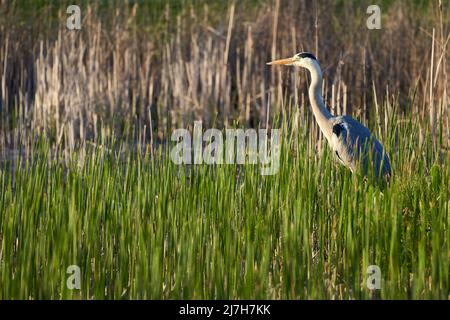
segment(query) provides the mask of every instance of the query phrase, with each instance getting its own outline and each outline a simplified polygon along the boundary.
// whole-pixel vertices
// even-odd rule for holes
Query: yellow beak
[[[285,59],[275,60],[267,63],[267,65],[286,65],[288,66],[293,64],[294,63],[294,59],[292,58],[287,58]]]

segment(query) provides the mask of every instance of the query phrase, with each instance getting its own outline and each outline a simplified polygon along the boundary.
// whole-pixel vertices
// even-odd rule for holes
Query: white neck
[[[311,62],[304,66],[309,70],[311,77],[311,83],[309,89],[309,97],[313,112],[316,120],[323,134],[324,134],[328,141],[331,141],[332,132],[332,128],[330,120],[333,117],[326,107],[323,101],[322,94],[322,73],[319,65],[316,60],[311,60]]]

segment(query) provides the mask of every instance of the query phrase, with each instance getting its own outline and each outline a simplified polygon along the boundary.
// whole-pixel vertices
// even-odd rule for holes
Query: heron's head
[[[313,65],[318,64],[316,57],[312,54],[308,52],[302,52],[294,55],[293,57],[284,59],[276,60],[266,63],[269,65],[281,65],[290,66],[303,67],[309,69],[313,66]]]

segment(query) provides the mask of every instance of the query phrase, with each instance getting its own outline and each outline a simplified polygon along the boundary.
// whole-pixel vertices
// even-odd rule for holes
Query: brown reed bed
[[[84,6],[82,12],[82,28],[78,32],[65,28],[66,9],[42,6],[31,18],[17,8],[2,4],[0,26],[0,108],[1,116],[0,146],[12,145],[13,141],[26,140],[30,132],[44,132],[57,144],[72,149],[78,141],[96,140],[101,133],[149,140],[164,140],[173,127],[192,125],[194,119],[201,119],[210,126],[228,126],[236,121],[245,126],[257,126],[278,113],[289,117],[287,104],[300,109],[299,124],[304,126],[309,114],[306,74],[293,69],[267,68],[265,62],[274,58],[288,56],[303,50],[315,53],[324,69],[324,94],[333,114],[349,113],[374,127],[376,121],[379,130],[387,128],[390,113],[401,115],[413,113],[424,132],[429,129],[436,135],[438,128],[443,134],[441,146],[448,146],[449,115],[448,82],[449,2],[434,1],[429,4],[409,4],[399,0],[382,8],[382,30],[367,30],[367,3],[290,1],[259,1],[251,9],[246,4],[230,2],[225,12],[197,1],[195,6],[185,5],[173,15],[170,5],[162,10],[160,19],[148,26],[141,18],[152,11],[151,6],[117,4],[106,9],[98,4]],[[56,17],[50,18],[51,12],[56,12]]]

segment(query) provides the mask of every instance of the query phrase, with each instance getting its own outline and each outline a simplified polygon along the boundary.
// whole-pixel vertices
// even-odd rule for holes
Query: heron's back
[[[338,116],[333,119],[333,135],[331,144],[341,162],[353,171],[359,166],[366,176],[371,168],[375,176],[381,176],[385,177],[391,175],[391,168],[389,158],[382,145],[378,139],[372,134],[369,129],[356,120],[349,116]]]

